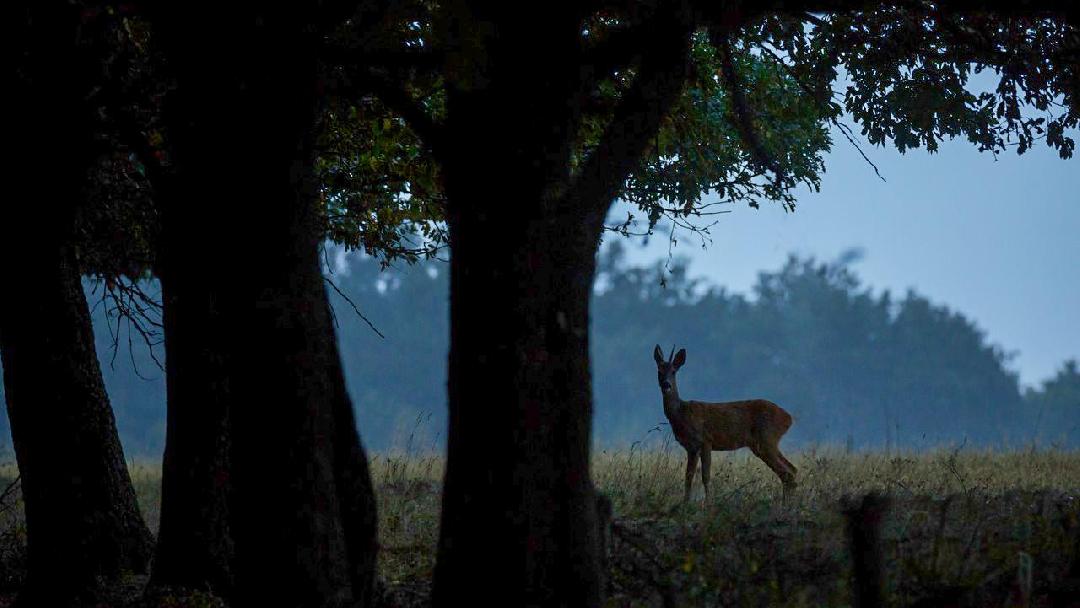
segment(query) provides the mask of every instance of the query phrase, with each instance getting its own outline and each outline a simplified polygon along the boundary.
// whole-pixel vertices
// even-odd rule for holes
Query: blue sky
[[[831,261],[851,247],[862,247],[866,256],[852,267],[867,286],[903,294],[909,287],[964,314],[986,332],[990,341],[1018,354],[1012,363],[1024,385],[1033,385],[1052,375],[1065,359],[1080,356],[1080,157],[1062,161],[1054,151],[1039,146],[1021,156],[1011,152],[994,157],[963,141],[944,142],[937,154],[914,150],[902,155],[891,148],[862,148],[888,181],[882,182],[847,141],[835,133],[833,151],[828,155],[820,193],[802,192],[795,213],[785,213],[779,205],[763,205],[759,210],[738,206],[712,229],[712,242],[705,250],[691,234],[681,238],[673,253],[691,257],[691,273],[738,292],[748,292],[759,271],[779,269],[790,252]],[[644,263],[667,255],[666,238],[654,238],[646,248],[628,247],[629,262]],[[625,209],[617,206],[612,214],[625,218]]]

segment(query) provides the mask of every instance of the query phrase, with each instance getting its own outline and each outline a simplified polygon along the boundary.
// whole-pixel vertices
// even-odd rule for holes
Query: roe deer
[[[654,351],[664,410],[676,439],[688,451],[685,482],[685,501],[689,501],[693,479],[699,458],[701,462],[701,474],[706,501],[708,500],[711,457],[711,451],[728,451],[747,447],[780,478],[785,494],[796,486],[796,469],[780,452],[778,443],[792,424],[792,418],[784,409],[772,402],[761,399],[715,403],[681,400],[676,382],[676,373],[686,362],[686,352],[683,348],[665,361],[658,344]]]

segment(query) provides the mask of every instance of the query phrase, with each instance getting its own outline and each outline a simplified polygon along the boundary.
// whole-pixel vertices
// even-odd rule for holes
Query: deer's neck
[[[680,408],[682,401],[680,397],[677,384],[672,379],[671,388],[666,394],[662,392],[664,412],[670,421],[681,419]]]

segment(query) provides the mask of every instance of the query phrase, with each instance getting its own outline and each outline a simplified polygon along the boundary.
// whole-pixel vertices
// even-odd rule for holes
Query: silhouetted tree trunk
[[[211,24],[202,12],[177,5],[155,16],[155,30],[176,73],[177,87],[165,110],[175,156],[164,169],[175,192],[164,198],[162,272],[170,380],[170,407],[159,560],[172,566],[169,573],[155,573],[157,582],[211,587],[217,579],[232,589],[219,590],[240,605],[336,606],[369,605],[373,588],[376,544],[374,494],[345,385],[318,256],[324,226],[314,174],[314,143],[320,84],[315,52],[319,40],[309,26],[312,17],[306,10],[277,7],[259,11],[217,12]],[[211,569],[186,563],[184,534],[214,539]],[[193,486],[196,494],[185,496],[183,488]]]
[[[588,307],[597,231],[579,221],[516,223],[490,207],[492,213],[455,216],[451,222],[451,345],[449,365],[449,437],[439,553],[435,583],[435,605],[455,605],[469,596],[481,603],[497,601],[506,606],[598,605],[601,586],[596,504],[588,468],[591,415],[591,383],[588,361]],[[477,190],[493,185],[478,181]]]
[[[228,521],[229,457],[228,428],[229,372],[224,353],[223,334],[227,327],[217,308],[213,295],[199,279],[197,270],[203,266],[190,259],[188,268],[181,259],[170,262],[163,260],[161,264],[164,333],[166,337],[167,419],[159,532],[151,584],[211,590],[221,595],[231,594],[233,547]],[[173,247],[162,247],[163,258]]]
[[[9,195],[0,208],[0,268],[5,286],[0,302],[0,356],[4,369],[5,395],[22,486],[28,534],[28,578],[18,600],[26,606],[58,606],[94,598],[98,578],[146,570],[153,542],[140,514],[100,370],[87,302],[80,281],[80,270],[73,243],[75,214],[89,167],[94,160],[93,117],[86,102],[88,77],[93,77],[93,58],[79,46],[80,14],[78,7],[56,3],[28,5],[8,23],[18,30],[7,39],[20,50],[8,98],[13,104],[5,141],[15,157],[7,162]]]
[[[433,600],[436,606],[455,606],[465,602],[511,606],[598,606],[603,582],[595,495],[589,469],[592,406],[588,332],[595,259],[605,214],[631,168],[639,161],[685,79],[689,27],[680,16],[668,15],[656,23],[656,45],[642,50],[638,81],[626,96],[602,140],[571,176],[588,70],[550,69],[575,64],[580,23],[546,5],[538,14],[525,16],[488,11],[478,21],[498,23],[490,27],[469,22],[470,15],[455,13],[455,35],[461,35],[463,70],[477,69],[477,78],[450,82],[446,139],[435,146],[444,166],[452,254],[451,259],[448,452]]]
[[[373,582],[376,542],[374,495],[345,387],[329,306],[317,256],[318,220],[310,193],[279,190],[280,206],[273,211],[284,221],[259,224],[275,237],[257,250],[266,254],[247,261],[255,265],[251,282],[241,281],[235,318],[241,331],[236,334],[237,382],[231,419],[234,494],[232,527],[236,545],[238,594],[250,605],[271,605],[283,602],[282,589],[265,583],[269,580],[289,580],[292,593],[285,604],[308,606],[369,605]],[[287,165],[278,165],[279,175],[288,175]]]
[[[0,356],[3,362],[8,412],[22,484],[28,532],[29,576],[22,598],[30,605],[60,605],[73,597],[93,593],[97,576],[115,577],[125,571],[146,572],[153,541],[141,517],[123,455],[95,350],[89,312],[71,249],[45,245],[29,256],[15,258],[12,252],[4,251],[6,261],[4,279],[19,288],[0,297]]]

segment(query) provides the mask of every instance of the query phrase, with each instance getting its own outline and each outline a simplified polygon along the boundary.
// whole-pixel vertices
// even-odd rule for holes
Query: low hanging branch
[[[164,328],[161,321],[162,305],[156,298],[146,293],[138,282],[122,277],[105,277],[103,281],[104,287],[100,298],[91,311],[96,311],[99,306],[103,306],[109,327],[112,355],[109,365],[114,368],[120,345],[121,321],[126,322],[128,349],[131,362],[135,374],[142,379],[150,380],[139,372],[134,355],[134,345],[133,334],[138,334],[146,348],[150,358],[159,370],[164,371],[164,365],[153,350],[163,343],[162,334]],[[113,317],[117,318],[114,326],[112,321]],[[92,293],[96,293],[96,286]]]
[[[725,86],[730,96],[735,128],[756,164],[774,173],[776,187],[780,188],[784,175],[781,166],[768,152],[758,136],[744,91],[744,85],[734,65],[729,33],[710,29],[710,40],[718,51],[721,62],[721,75]]]

